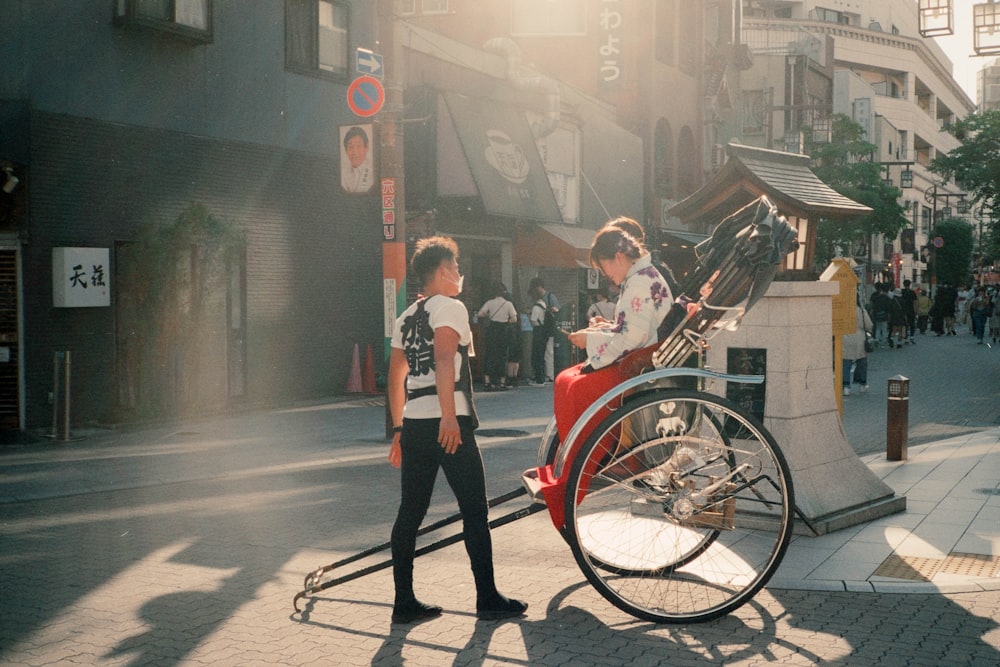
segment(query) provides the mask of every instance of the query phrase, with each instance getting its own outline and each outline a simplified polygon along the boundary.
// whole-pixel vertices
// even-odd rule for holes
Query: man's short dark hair
[[[420,280],[422,285],[426,285],[433,274],[441,264],[442,261],[450,261],[458,257],[458,247],[454,240],[445,236],[435,236],[422,239],[418,242],[410,263],[411,270]]]
[[[343,142],[345,150],[350,140],[355,137],[361,137],[365,147],[368,147],[369,141],[367,133],[360,126],[353,126],[346,132]]]

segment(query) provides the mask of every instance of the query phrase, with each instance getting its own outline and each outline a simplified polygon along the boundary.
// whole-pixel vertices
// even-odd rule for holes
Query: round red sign
[[[360,76],[352,81],[347,90],[347,102],[350,109],[357,115],[363,117],[369,117],[375,115],[381,108],[384,102],[385,95],[383,86],[379,80],[370,76]]]

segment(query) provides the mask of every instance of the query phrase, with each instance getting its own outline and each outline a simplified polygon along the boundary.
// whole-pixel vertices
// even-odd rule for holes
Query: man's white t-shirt
[[[434,360],[433,340],[434,330],[443,326],[450,327],[459,334],[459,345],[471,345],[472,337],[465,305],[459,300],[441,295],[435,295],[423,301],[427,320],[421,323],[417,314],[419,301],[410,305],[395,322],[391,343],[392,347],[404,351],[410,366],[406,381],[408,392],[436,385],[436,377],[433,366]],[[403,417],[413,419],[441,418],[441,410],[437,394],[407,400],[404,406]],[[472,415],[468,401],[463,392],[455,391],[456,415]],[[461,352],[456,352],[454,362],[456,383],[461,373],[462,357]]]

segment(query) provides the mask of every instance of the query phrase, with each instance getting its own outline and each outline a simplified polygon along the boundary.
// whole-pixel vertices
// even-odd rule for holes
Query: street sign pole
[[[380,115],[379,135],[380,147],[380,187],[382,195],[381,218],[378,227],[382,236],[383,288],[385,316],[388,320],[391,313],[393,322],[386,322],[384,349],[386,369],[389,361],[391,328],[395,319],[406,307],[406,277],[407,273],[406,242],[406,218],[404,164],[403,83],[401,76],[401,46],[394,34],[394,0],[377,0],[376,37],[383,55],[385,100]],[[387,395],[385,414],[386,438],[391,440],[393,426]]]

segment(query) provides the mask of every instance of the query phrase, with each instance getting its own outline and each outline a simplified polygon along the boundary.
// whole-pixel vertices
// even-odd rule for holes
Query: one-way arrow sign
[[[362,48],[357,48],[356,53],[356,68],[358,73],[370,75],[381,79],[383,75],[383,60],[382,55],[374,53],[370,50]]]

